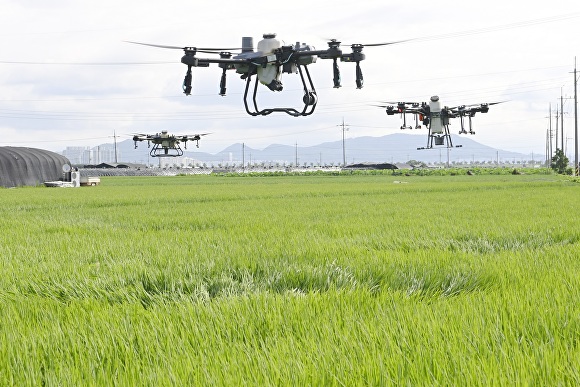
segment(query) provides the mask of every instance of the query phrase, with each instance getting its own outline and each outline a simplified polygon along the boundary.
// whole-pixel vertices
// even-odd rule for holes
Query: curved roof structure
[[[0,187],[11,187],[40,185],[47,181],[51,181],[60,180],[63,176],[63,164],[71,165],[69,161],[66,157],[50,151],[40,149],[21,147],[0,147]]]

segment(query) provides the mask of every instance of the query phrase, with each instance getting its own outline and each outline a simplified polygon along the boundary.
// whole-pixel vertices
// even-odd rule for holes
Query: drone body
[[[428,128],[428,135],[427,146],[417,149],[429,149],[435,146],[440,146],[444,145],[449,148],[453,147],[452,141],[449,128],[451,118],[460,118],[460,122],[461,128],[458,134],[475,134],[473,128],[472,119],[477,112],[488,113],[490,105],[501,103],[502,102],[484,103],[473,105],[464,105],[453,107],[442,106],[438,96],[432,96],[428,103],[424,102],[420,103],[412,102],[398,102],[391,105],[378,105],[379,107],[386,108],[387,115],[401,114],[403,121],[402,129],[410,129],[413,127],[407,125],[406,114],[413,114],[415,119],[415,129],[421,129],[421,124]],[[468,117],[468,131],[465,126],[465,118]]]
[[[356,69],[356,85],[359,89],[363,87],[363,78],[360,62],[366,58],[362,51],[364,46],[377,46],[393,44],[400,42],[372,44],[350,44],[352,53],[344,53],[340,48],[341,42],[333,39],[328,42],[328,49],[322,50],[315,50],[312,46],[298,42],[294,45],[286,45],[276,38],[276,34],[264,34],[263,39],[258,42],[256,52],[253,46],[253,37],[242,37],[241,53],[234,55],[233,51],[240,48],[208,48],[165,46],[134,42],[132,43],[164,48],[180,49],[185,52],[180,61],[188,67],[183,84],[183,94],[190,95],[192,91],[192,67],[208,67],[212,64],[217,64],[222,70],[219,95],[226,96],[226,71],[235,70],[246,83],[244,95],[244,104],[247,113],[253,116],[268,115],[274,112],[283,112],[293,116],[306,116],[313,113],[318,100],[315,88],[307,66],[316,62],[317,58],[324,59],[331,59],[333,63],[333,83],[335,88],[341,88],[340,71],[337,61],[346,62],[354,62]],[[282,73],[298,73],[301,79],[304,93],[302,100],[304,107],[300,110],[293,108],[275,108],[259,109],[257,102],[257,92],[258,84],[265,85],[270,91],[282,91],[283,87],[281,79]],[[199,53],[218,54],[220,58],[201,58],[196,55]],[[256,75],[251,101],[249,101],[249,90],[253,75]]]
[[[154,135],[140,134],[136,134],[132,137],[135,144],[135,150],[137,147],[137,142],[143,141],[147,141],[150,148],[152,143],[154,144],[149,154],[153,157],[177,157],[183,155],[183,151],[179,144],[184,143],[187,150],[187,141],[196,141],[196,146],[199,147],[199,141],[201,137],[207,134],[183,135],[170,135],[166,129],[161,132]]]

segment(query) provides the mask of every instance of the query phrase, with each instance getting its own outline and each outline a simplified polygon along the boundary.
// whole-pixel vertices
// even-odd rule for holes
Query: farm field
[[[75,189],[24,188],[0,190],[0,385],[108,385],[476,385],[580,385],[580,269],[579,184],[568,177],[552,175],[456,176],[395,176],[377,175],[238,177],[192,176],[160,177],[102,177],[100,186]]]

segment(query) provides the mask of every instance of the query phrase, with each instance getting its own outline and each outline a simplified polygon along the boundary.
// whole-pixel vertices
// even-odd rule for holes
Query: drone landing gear
[[[468,115],[468,120],[469,132],[465,129],[464,122],[464,117],[462,114],[460,117],[461,131],[460,129],[459,134],[466,134],[468,133],[474,135],[475,133],[475,131],[473,129],[472,118],[472,114]]]
[[[314,111],[317,103],[317,95],[309,72],[306,66],[300,65],[296,65],[301,78],[304,90],[304,94],[303,99],[304,107],[301,112],[294,108],[278,108],[258,109],[257,102],[257,96],[258,78],[255,79],[252,101],[254,110],[250,110],[248,102],[248,93],[251,80],[251,71],[246,79],[246,86],[244,96],[244,104],[247,113],[253,116],[258,116],[260,115],[265,116],[275,112],[283,112],[295,117],[311,115]],[[308,80],[308,85],[307,83],[302,70],[303,66]]]
[[[452,140],[448,125],[444,125],[444,132],[441,134],[433,134],[431,131],[431,127],[429,127],[428,139],[426,147],[422,147],[416,148],[419,150],[427,149],[431,149],[435,146],[439,146],[446,145],[447,148],[462,147],[462,145],[458,145],[454,146]]]
[[[172,148],[160,146],[160,144],[154,144],[152,148],[151,147],[150,156],[153,157],[176,157],[183,156],[184,152],[183,151],[179,145],[174,145],[176,146]]]
[[[402,130],[408,129],[412,129],[411,125],[407,126],[406,118],[406,114],[404,113],[401,114],[403,118],[403,125],[399,128]]]

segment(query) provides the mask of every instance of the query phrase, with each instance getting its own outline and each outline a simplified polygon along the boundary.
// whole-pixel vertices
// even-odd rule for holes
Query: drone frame
[[[155,143],[151,149],[150,154],[151,157],[178,157],[183,156],[184,153],[178,142],[171,147],[163,147],[160,143]],[[171,149],[175,151],[175,153],[170,153]]]
[[[187,141],[196,141],[196,145],[199,149],[199,141],[204,134],[198,134],[191,136],[180,136],[170,135],[166,137],[162,137],[157,134],[153,136],[149,135],[140,135],[146,138],[142,138],[138,135],[134,135],[133,139],[136,150],[138,146],[137,142],[143,141],[147,141],[148,148],[152,148],[149,153],[151,157],[179,157],[184,155],[184,151],[179,144],[182,142],[184,143],[184,148],[187,149]],[[151,143],[153,143],[153,147],[151,147]],[[164,144],[165,141],[168,144]]]
[[[212,64],[218,64],[222,69],[219,95],[226,96],[226,70],[235,69],[246,82],[244,97],[244,104],[246,112],[253,116],[268,115],[274,112],[283,112],[295,117],[312,115],[319,100],[310,74],[307,65],[315,62],[317,58],[333,60],[333,80],[334,88],[341,88],[340,70],[337,62],[355,62],[356,89],[363,88],[363,77],[360,62],[366,58],[362,51],[365,46],[379,46],[405,42],[399,41],[386,43],[364,44],[350,44],[352,53],[343,53],[340,48],[341,42],[332,38],[328,43],[328,49],[322,50],[314,50],[310,46],[298,44],[278,47],[265,54],[253,51],[253,46],[241,48],[242,54],[232,58],[233,54],[228,50],[236,50],[240,48],[205,48],[168,46],[135,42],[131,43],[163,48],[180,49],[185,52],[180,62],[187,66],[187,71],[182,85],[184,94],[190,95],[192,90],[192,67],[208,67]],[[249,90],[252,76],[258,74],[257,69],[261,67],[265,68],[269,66],[276,66],[276,74],[287,73],[299,73],[304,91],[302,102],[304,106],[301,110],[288,107],[259,109],[257,99],[258,76],[256,77],[250,104]],[[219,54],[219,58],[199,58],[195,56],[199,52],[214,54]],[[282,91],[281,83],[278,88],[267,85],[272,90]],[[265,40],[268,35],[264,35]]]
[[[351,45],[353,52],[345,55],[339,47],[341,42],[332,39],[328,44],[329,48],[325,50],[300,49],[300,46],[282,46],[273,50],[271,55],[244,59],[238,59],[232,58],[232,53],[227,51],[219,52],[220,58],[198,58],[194,55],[198,52],[218,53],[189,46],[183,49],[185,53],[180,62],[188,66],[183,85],[184,94],[190,95],[192,88],[192,67],[208,67],[213,63],[217,63],[222,69],[219,95],[226,96],[226,70],[235,69],[236,65],[248,67],[247,71],[242,72],[241,78],[246,80],[244,95],[244,104],[246,112],[252,116],[264,116],[276,112],[283,112],[295,117],[311,115],[315,110],[318,100],[317,94],[307,64],[300,58],[309,57],[315,57],[333,60],[333,80],[334,88],[341,88],[340,71],[337,63],[339,58],[342,62],[355,62],[356,68],[356,84],[358,89],[363,88],[363,77],[359,62],[366,58],[362,51],[364,45],[360,44]],[[258,66],[265,67],[269,65],[276,66],[279,72],[288,73],[293,73],[297,72],[300,76],[304,92],[302,100],[304,107],[300,110],[288,107],[280,108],[270,108],[262,109],[258,108],[257,95],[259,80],[257,76],[254,82],[251,105],[249,101],[249,93],[252,76],[257,74]]]
[[[472,123],[471,119],[477,111],[487,112],[488,109],[487,104],[481,104],[481,108],[474,108],[466,109],[466,105],[454,108],[443,107],[440,112],[431,112],[428,104],[424,102],[420,103],[414,102],[398,102],[393,103],[389,106],[381,105],[376,106],[386,108],[387,115],[393,115],[398,112],[402,116],[403,124],[399,129],[412,129],[412,126],[407,126],[406,114],[413,114],[415,117],[415,129],[421,129],[420,121],[422,121],[428,130],[427,143],[425,147],[418,147],[417,150],[431,149],[435,146],[445,145],[447,148],[462,147],[462,145],[455,145],[454,147],[449,127],[449,118],[460,117],[461,123],[461,129],[459,134],[464,134],[468,133],[465,129],[464,122],[464,118],[467,114],[469,121],[469,134],[476,134],[472,129]],[[432,133],[432,123],[433,119],[440,119],[443,133]]]

